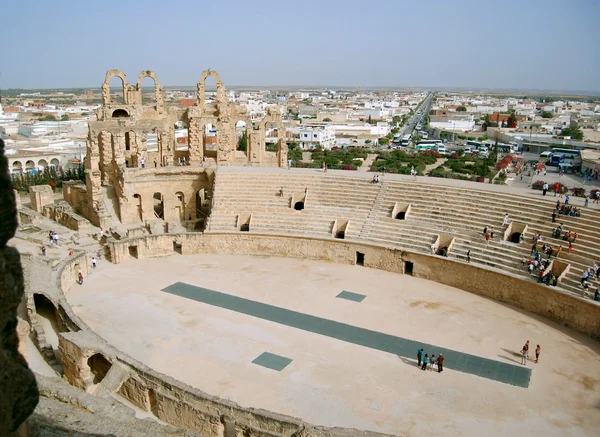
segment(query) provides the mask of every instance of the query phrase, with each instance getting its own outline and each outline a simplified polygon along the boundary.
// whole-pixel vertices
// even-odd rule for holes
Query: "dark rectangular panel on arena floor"
[[[254,360],[251,362],[253,363],[273,370],[280,371],[289,365],[293,360],[288,358],[267,352],[264,352]]]
[[[529,384],[531,373],[531,369],[456,351],[342,323],[290,310],[184,283],[178,282],[163,289],[162,291],[214,306],[226,309],[254,317],[322,335],[358,345],[409,358],[416,359],[417,350],[423,348],[425,353],[438,355],[443,354],[445,358],[444,368],[450,369],[479,376],[504,383],[526,388]]]
[[[341,292],[335,297],[357,302],[361,302],[365,299],[366,295],[350,292],[345,290]]]

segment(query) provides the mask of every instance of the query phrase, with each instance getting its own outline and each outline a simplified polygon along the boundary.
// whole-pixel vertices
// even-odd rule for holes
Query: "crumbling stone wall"
[[[39,213],[43,212],[44,206],[52,204],[54,200],[52,188],[48,185],[36,185],[29,187],[30,200],[31,204],[31,209]]]
[[[140,214],[139,199],[132,201],[131,196],[136,193],[151,200],[153,193],[139,193],[140,188],[128,185],[128,174],[142,171],[147,177],[146,182],[153,183],[152,176],[166,168],[176,166],[176,158],[185,157],[186,166],[203,167],[206,163],[226,166],[239,165],[274,166],[285,167],[287,163],[287,151],[280,111],[276,108],[270,109],[263,123],[253,126],[245,108],[228,101],[225,87],[216,71],[208,70],[203,72],[197,86],[197,105],[184,111],[174,108],[167,108],[164,103],[164,92],[155,73],[148,69],[139,73],[136,86],[128,83],[126,75],[121,70],[108,70],[102,88],[102,104],[98,111],[97,120],[89,123],[85,163],[86,173],[86,191],[76,196],[71,189],[64,197],[78,212],[97,226],[110,227],[113,220],[101,187],[113,187],[118,199],[117,219],[126,224],[134,224],[146,220],[161,220],[154,216],[149,203],[142,200],[142,210]],[[188,150],[175,152],[175,133],[174,124],[182,120],[188,127]],[[274,122],[278,129],[278,152],[265,152],[265,130],[266,122]],[[146,77],[152,78],[155,84],[156,105],[152,106],[142,105],[142,80]],[[236,125],[238,121],[245,121],[248,137],[248,148],[246,152],[236,153]],[[215,77],[217,84],[216,101],[206,104],[205,99],[205,81],[207,77]],[[123,103],[111,100],[110,79],[117,76],[122,81]],[[166,221],[171,220],[182,221],[196,214],[190,202],[185,212],[177,213],[169,210],[170,217],[161,217]],[[209,124],[217,130],[215,149],[207,149],[206,128]],[[158,151],[149,150],[147,138],[150,132],[157,135]],[[198,189],[196,181],[187,181],[177,192],[191,192]],[[146,165],[142,169],[142,159]]]
[[[17,320],[17,307],[21,301],[24,291],[24,281],[19,252],[15,249],[6,245],[9,239],[14,236],[17,226],[17,216],[15,195],[11,185],[8,167],[8,162],[4,154],[4,143],[0,138],[0,436],[7,436],[16,431],[20,424],[31,414],[38,402],[38,391],[34,376],[18,349]]]

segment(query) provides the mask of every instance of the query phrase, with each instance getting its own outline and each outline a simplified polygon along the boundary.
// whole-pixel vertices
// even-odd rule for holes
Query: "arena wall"
[[[108,242],[112,263],[119,263],[132,257],[128,247],[136,247],[137,259],[173,255],[175,244],[183,255],[200,253],[258,255],[313,259],[345,264],[356,264],[358,253],[363,254],[364,266],[392,272],[404,273],[407,263],[411,263],[413,276],[437,282],[497,300],[548,318],[584,333],[600,338],[600,305],[549,286],[541,285],[492,269],[488,269],[442,257],[399,250],[379,245],[341,240],[238,233],[207,233],[203,234],[179,234],[161,235]]]
[[[132,258],[130,247],[135,247],[136,258],[146,258],[184,254],[239,254],[313,259],[346,264],[357,264],[360,260],[364,266],[399,273],[406,273],[411,270],[413,276],[438,282],[497,300],[549,318],[596,337],[600,337],[600,307],[593,302],[496,271],[485,269],[440,257],[397,250],[388,247],[342,240],[319,239],[261,234],[219,233],[189,234],[167,234],[110,241],[108,254],[112,262],[119,263]],[[73,312],[63,294],[57,301],[63,317],[68,322],[67,331],[59,333],[59,347],[65,370],[65,379],[74,386],[97,393],[116,392],[140,408],[173,425],[197,431],[207,436],[225,437],[231,435],[270,436],[311,436],[336,437],[356,435],[359,431],[350,429],[314,427],[298,419],[262,410],[242,407],[234,403],[205,393],[151,369],[108,344],[86,326]],[[64,292],[74,285],[79,269],[89,269],[88,256],[82,255],[69,259],[60,266],[58,287]],[[109,362],[110,368],[101,382],[95,382],[89,359],[99,354]],[[361,436],[373,436],[377,433],[360,432]]]

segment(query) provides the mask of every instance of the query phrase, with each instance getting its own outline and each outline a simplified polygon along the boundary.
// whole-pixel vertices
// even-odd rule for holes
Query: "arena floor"
[[[496,435],[541,433],[560,436],[595,435],[600,424],[600,345],[595,341],[542,318],[454,288],[406,276],[361,267],[304,260],[241,256],[192,255],[129,261],[118,265],[102,262],[82,286],[75,286],[66,294],[76,314],[109,343],[156,370],[212,394],[235,401],[242,406],[262,408],[297,417],[317,425],[349,427],[401,435]],[[417,369],[416,350],[421,346],[428,354],[444,352],[446,368],[442,373]],[[519,349],[529,339],[533,350],[538,342],[542,347],[541,363],[520,366]]]

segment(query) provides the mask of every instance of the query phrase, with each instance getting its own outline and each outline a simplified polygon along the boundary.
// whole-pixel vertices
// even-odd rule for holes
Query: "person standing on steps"
[[[556,217],[556,211],[554,210],[552,214],[552,223],[555,223]]]
[[[46,248],[44,244],[42,244],[41,249],[42,256],[46,256]]]
[[[470,263],[471,260],[470,255],[470,248],[467,252],[466,257],[467,263]]]
[[[509,217],[507,212],[504,216],[503,222],[503,226],[506,227],[507,227],[509,222]]]
[[[490,238],[493,239],[494,237],[494,228],[492,225],[490,232]]]
[[[79,272],[78,279],[79,286],[80,285],[84,284],[83,283],[83,276],[81,272]]]
[[[422,366],[421,365],[423,354],[423,349],[419,349],[417,353],[418,367]]]
[[[291,170],[292,163],[292,159],[288,159],[288,170]]]

